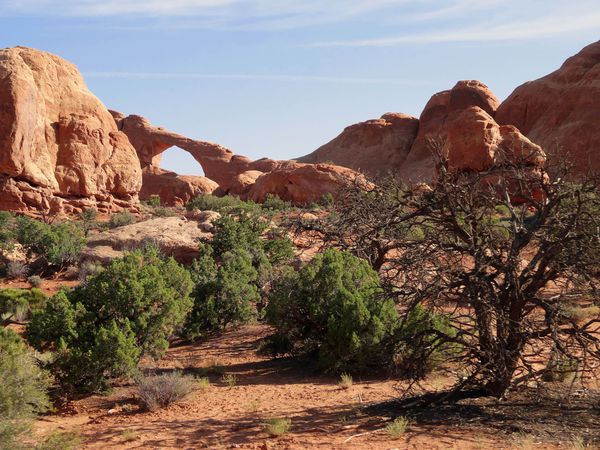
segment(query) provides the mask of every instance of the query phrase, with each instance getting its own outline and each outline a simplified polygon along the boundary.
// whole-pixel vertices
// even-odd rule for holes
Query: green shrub
[[[291,208],[291,203],[283,200],[276,195],[272,194],[267,194],[267,195],[261,206],[263,210],[274,212],[283,211],[287,210]]]
[[[417,378],[422,378],[443,364],[448,357],[460,351],[460,347],[448,342],[457,332],[450,326],[450,317],[424,309],[420,304],[410,309],[407,315],[401,322],[395,335],[394,342],[393,368],[400,376],[409,376]]]
[[[0,319],[5,323],[9,323],[13,320],[18,321],[26,320],[31,310],[43,306],[47,299],[45,295],[41,290],[34,288],[30,290],[11,288],[0,289]]]
[[[81,222],[81,226],[86,238],[91,230],[97,228],[98,224],[97,218],[98,214],[97,210],[89,208],[84,210],[79,214],[79,218]]]
[[[321,206],[325,208],[329,208],[333,206],[335,202],[332,193],[327,193],[322,195],[318,202],[319,206]]]
[[[79,268],[78,277],[79,281],[84,282],[90,277],[94,276],[100,273],[104,268],[100,263],[88,260],[83,262]]]
[[[157,409],[166,407],[173,403],[180,401],[192,391],[195,384],[195,380],[192,376],[188,376],[175,372],[176,373],[140,377],[137,383],[138,388],[137,393],[141,403],[147,410],[152,411]]]
[[[134,215],[128,211],[121,211],[110,216],[108,224],[109,228],[112,229],[132,224],[136,222],[136,219]]]
[[[37,349],[52,349],[56,351],[56,357],[52,365],[58,378],[66,388],[76,388],[86,391],[102,390],[106,385],[107,378],[133,375],[140,357],[146,354],[156,358],[161,357],[169,344],[168,338],[179,330],[192,305],[189,295],[192,285],[190,274],[172,259],[162,259],[155,253],[138,251],[114,261],[104,270],[69,292],[60,292],[47,302],[45,308],[34,312],[27,328],[28,339]]]
[[[407,429],[410,422],[407,418],[403,417],[397,417],[394,421],[390,423],[386,426],[386,430],[391,438],[398,439],[404,435]]]
[[[273,437],[278,437],[283,435],[288,432],[292,425],[291,419],[281,418],[272,418],[266,420],[263,426],[265,432]]]
[[[14,216],[10,212],[4,211],[0,211],[0,249],[8,248],[15,237],[14,232]]]
[[[59,268],[78,262],[81,251],[85,243],[85,239],[82,229],[75,224],[71,222],[50,225],[24,216],[16,218],[16,234],[18,242],[22,244],[27,251],[29,255],[36,254],[44,257],[47,261],[49,265]]]
[[[21,447],[19,440],[29,428],[30,422],[36,414],[45,412],[51,407],[46,393],[51,381],[46,372],[40,369],[33,354],[27,347],[21,338],[12,330],[0,328],[0,449],[13,450]]]
[[[261,292],[277,275],[281,268],[287,264],[293,255],[293,246],[290,240],[277,230],[270,230],[265,240],[263,236],[267,228],[267,223],[256,215],[241,214],[222,217],[214,222],[215,230],[213,240],[210,244],[203,245],[201,255],[194,263],[191,270],[195,286],[192,296],[194,300],[194,307],[185,325],[185,336],[191,340],[225,329],[228,325],[245,323],[257,316],[254,304],[261,299]]]
[[[228,325],[244,323],[253,318],[254,314],[253,302],[257,302],[260,298],[259,290],[254,283],[259,275],[252,265],[252,259],[250,254],[244,250],[239,250],[224,254],[222,263],[219,267],[213,258],[211,247],[205,247],[203,254],[192,266],[192,276],[196,284],[192,296],[194,300],[194,306],[186,321],[185,332],[186,337],[190,339],[196,339],[211,333],[224,330]]]
[[[151,207],[160,207],[161,205],[161,200],[160,196],[156,195],[151,195],[150,198],[145,201],[146,204]]]
[[[251,201],[244,201],[234,196],[227,195],[223,197],[219,197],[209,194],[202,194],[187,203],[186,208],[191,211],[191,210],[195,209],[203,211],[208,210],[223,213],[260,212],[260,206]]]
[[[320,364],[325,369],[354,371],[380,365],[384,356],[381,350],[382,343],[391,337],[397,326],[398,318],[393,301],[383,298],[377,274],[367,263],[346,252],[328,250],[318,256],[298,273],[290,273],[277,284],[270,296],[266,312],[267,322],[276,328],[277,332],[270,340],[270,349],[275,354],[305,354],[317,356]]]

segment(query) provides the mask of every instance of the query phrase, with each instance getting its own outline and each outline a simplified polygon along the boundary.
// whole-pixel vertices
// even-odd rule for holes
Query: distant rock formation
[[[305,163],[322,163],[333,162],[339,165],[361,171],[373,177],[386,174],[391,171],[396,171],[401,167],[409,153],[417,135],[419,124],[419,120],[406,114],[389,113],[384,115],[379,119],[371,120],[349,126],[337,137],[310,154],[297,159]]]
[[[514,125],[530,139],[543,146],[549,156],[561,154],[567,157],[569,162],[573,163],[577,172],[600,171],[600,40],[586,47],[569,59],[556,71],[540,79],[526,83],[516,89],[499,107],[496,116],[497,123]]]
[[[191,139],[150,124],[149,120],[137,115],[125,116],[119,112],[111,111],[119,129],[125,133],[136,149],[143,169],[144,183],[140,196],[145,199],[153,195],[159,195],[164,204],[178,204],[191,195],[192,190],[207,192],[229,193],[262,202],[268,194],[276,195],[286,201],[301,205],[317,201],[326,193],[334,193],[346,183],[350,182],[357,176],[355,172],[346,168],[329,165],[312,165],[299,163],[295,161],[277,161],[265,158],[254,161],[244,156],[236,155],[228,149],[217,144]],[[182,177],[158,168],[162,153],[173,145],[190,153],[202,167],[206,177]],[[170,191],[178,192],[182,195],[172,195]],[[186,179],[187,186],[181,184]]]
[[[47,212],[75,212],[86,207],[94,207],[106,212],[135,206],[142,181],[141,169],[135,150],[125,135],[119,131],[106,107],[89,91],[76,67],[67,61],[48,53],[23,47],[0,49],[0,209]]]

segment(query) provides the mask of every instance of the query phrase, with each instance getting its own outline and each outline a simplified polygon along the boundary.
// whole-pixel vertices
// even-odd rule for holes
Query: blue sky
[[[309,153],[341,132],[345,126],[392,111],[418,115],[431,95],[454,85],[459,79],[478,79],[486,83],[503,100],[517,85],[552,71],[583,46],[600,39],[600,0],[369,0],[0,0],[0,37],[3,46],[25,45],[53,52],[77,64],[91,89],[109,108],[144,115],[156,124],[198,139],[217,142],[249,157],[289,158]],[[186,174],[202,173],[196,163],[182,152],[168,151],[162,166]]]

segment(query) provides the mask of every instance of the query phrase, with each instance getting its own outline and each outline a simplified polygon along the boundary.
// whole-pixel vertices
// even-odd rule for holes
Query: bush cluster
[[[72,222],[65,222],[57,224],[49,224],[24,216],[20,216],[16,218],[15,229],[15,236],[17,240],[26,250],[30,256],[35,254],[44,257],[48,264],[53,267],[59,269],[71,264],[77,263],[82,249],[85,244],[85,239],[83,230],[76,224]]]
[[[207,210],[220,212],[220,213],[225,214],[229,213],[236,214],[243,212],[247,213],[260,211],[260,206],[251,201],[244,201],[235,196],[227,195],[222,197],[218,197],[210,194],[201,194],[186,204],[186,208],[191,211],[195,209],[203,211]]]
[[[201,249],[201,255],[194,263],[191,270],[195,286],[192,296],[194,300],[194,307],[186,322],[185,331],[186,337],[193,339],[225,329],[228,325],[248,322],[257,315],[255,304],[260,301],[265,291],[281,269],[293,256],[293,246],[290,240],[277,230],[271,230],[266,239],[264,235],[269,225],[257,215],[241,213],[237,215],[225,216],[214,222],[215,230],[212,242],[204,244]]]
[[[27,339],[39,350],[51,349],[55,351],[55,359],[51,365],[57,377],[64,387],[90,391],[104,389],[108,378],[134,375],[140,357],[145,354],[159,358],[168,347],[168,340],[181,326],[192,305],[189,294],[193,286],[189,273],[172,259],[162,259],[155,251],[133,252],[121,259],[113,261],[106,269],[72,290],[60,292],[47,302],[44,308],[34,312],[27,328]]]
[[[21,448],[20,439],[28,431],[33,417],[50,409],[50,404],[47,394],[51,381],[49,375],[38,366],[35,356],[27,347],[21,338],[14,331],[0,327],[0,449],[12,450]]]
[[[270,338],[269,347],[274,354],[302,354],[316,356],[320,366],[328,370],[343,371],[355,371],[381,365],[384,356],[381,350],[386,340],[390,339],[398,325],[398,315],[392,300],[383,298],[377,274],[367,263],[346,252],[327,250],[298,272],[290,272],[277,283],[270,297],[266,312],[267,322],[276,328],[277,333]]]

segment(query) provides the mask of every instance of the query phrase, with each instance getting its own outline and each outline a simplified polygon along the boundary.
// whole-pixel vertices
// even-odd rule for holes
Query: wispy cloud
[[[285,82],[339,83],[358,84],[378,84],[401,85],[426,85],[431,83],[431,81],[395,78],[370,78],[348,77],[324,76],[294,75],[271,75],[249,74],[218,74],[196,73],[142,72],[87,72],[83,74],[87,78],[118,78],[152,80],[192,80],[196,79],[207,80],[229,80],[252,81]]]
[[[547,3],[548,8],[541,14],[533,16],[522,14],[517,16],[505,15],[500,20],[494,17],[483,19],[475,26],[447,26],[441,30],[425,32],[408,33],[391,36],[353,40],[320,42],[314,46],[349,47],[376,47],[393,46],[407,44],[419,44],[453,42],[477,42],[506,41],[545,37],[567,33],[582,32],[600,29],[600,4],[596,2],[582,2],[569,5],[569,9],[561,8],[552,9],[552,1]],[[470,0],[455,3],[454,8],[438,11],[439,14],[448,14],[468,7]],[[436,17],[436,12],[421,15],[421,19],[431,19]]]

